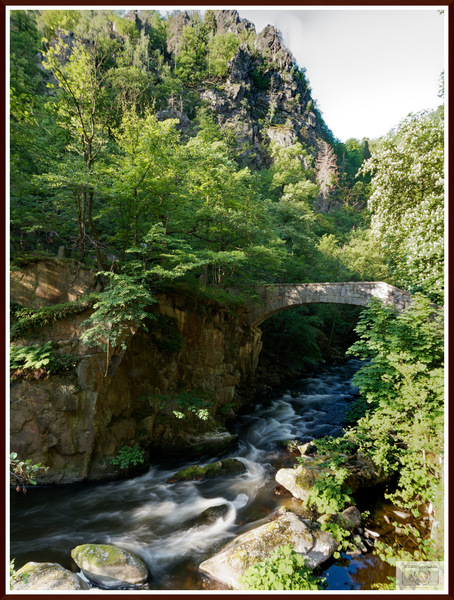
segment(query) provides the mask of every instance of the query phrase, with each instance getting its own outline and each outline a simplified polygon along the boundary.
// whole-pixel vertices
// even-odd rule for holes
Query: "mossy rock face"
[[[242,474],[246,472],[246,467],[242,462],[236,459],[224,459],[224,460],[213,463],[202,467],[197,465],[194,465],[173,474],[167,481],[169,483],[174,483],[179,481],[196,480],[202,480],[222,476],[238,474]]]
[[[91,587],[76,574],[64,568],[60,565],[56,563],[41,563],[29,562],[16,572],[15,576],[11,580],[11,590],[17,591],[20,590],[28,591],[37,590],[87,590]]]
[[[217,554],[199,565],[199,569],[203,572],[235,589],[242,589],[239,580],[248,568],[267,558],[271,553],[281,545],[290,544],[295,551],[304,555],[308,568],[314,568],[330,558],[338,545],[330,534],[315,527],[310,527],[292,512],[287,512],[275,520],[264,524],[236,538]]]
[[[142,586],[146,581],[148,577],[148,569],[141,559],[130,552],[112,545],[85,544],[77,547],[72,550],[71,555],[76,564],[80,567],[87,578],[95,584],[105,588],[112,588],[138,586]]]

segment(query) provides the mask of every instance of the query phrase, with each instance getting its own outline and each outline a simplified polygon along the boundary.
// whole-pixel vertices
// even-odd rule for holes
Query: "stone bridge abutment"
[[[366,306],[372,297],[378,298],[384,302],[395,306],[397,310],[401,310],[410,304],[411,298],[410,294],[391,285],[383,282],[338,282],[332,283],[277,284],[261,286],[258,290],[263,303],[255,305],[248,315],[248,324],[256,326],[275,313],[289,308],[311,303],[325,303],[346,304]]]

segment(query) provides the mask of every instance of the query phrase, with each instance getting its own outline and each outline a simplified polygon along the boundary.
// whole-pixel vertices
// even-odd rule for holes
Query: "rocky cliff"
[[[256,50],[253,54],[244,44],[240,45],[235,55],[228,65],[229,76],[225,82],[215,84],[212,88],[201,91],[201,99],[206,101],[216,112],[220,125],[224,128],[230,128],[234,131],[239,142],[245,148],[241,157],[258,168],[269,161],[266,145],[271,141],[276,141],[284,147],[299,141],[316,156],[323,134],[321,124],[312,108],[313,103],[305,77],[298,69],[291,54],[283,45],[278,31],[272,26],[267,26],[257,37],[255,46]]]
[[[270,160],[268,144],[275,141],[286,147],[298,141],[316,157],[324,141],[332,137],[315,106],[304,70],[299,68],[290,51],[285,47],[280,32],[270,24],[257,34],[254,25],[246,19],[241,19],[236,10],[213,11],[215,20],[213,34],[235,33],[242,41],[228,65],[226,77],[217,80],[212,78],[197,86],[198,98],[213,109],[222,128],[234,132],[236,139],[243,149],[241,157],[245,164],[257,168],[269,165]],[[185,27],[196,27],[196,22],[187,11],[174,13],[168,21],[167,50],[173,58],[178,54],[178,43]],[[173,108],[157,113],[160,118],[178,117],[184,131],[191,121],[185,111]]]
[[[240,314],[234,314],[212,303],[193,300],[191,307],[186,297],[160,295],[156,318],[150,325],[150,331],[130,332],[126,350],[107,357],[100,349],[88,349],[79,339],[89,312],[73,315],[29,333],[26,340],[15,340],[16,345],[41,344],[50,340],[56,352],[77,357],[77,366],[71,371],[38,379],[20,378],[12,382],[10,399],[11,449],[21,457],[45,464],[50,469],[40,481],[54,483],[64,483],[117,476],[119,470],[110,462],[123,446],[139,444],[151,458],[183,450],[187,454],[217,450],[233,440],[223,427],[241,403],[236,386],[247,383],[253,376],[261,349],[260,330],[246,326]],[[97,285],[77,261],[48,261],[37,262],[25,272],[13,274],[11,290],[13,300],[21,299],[24,305],[36,304],[36,295],[27,299],[27,288],[41,289],[40,302],[45,305],[55,293],[53,281],[58,280],[62,290],[76,286],[80,291],[91,292]],[[200,407],[207,411],[201,419],[195,414]]]

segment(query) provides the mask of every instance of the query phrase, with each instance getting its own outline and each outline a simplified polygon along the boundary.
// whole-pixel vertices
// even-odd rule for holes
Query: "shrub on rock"
[[[294,551],[300,553],[305,559],[305,563],[309,568],[313,569],[331,557],[337,547],[337,543],[329,533],[323,531],[315,524],[308,525],[292,512],[287,512],[275,520],[264,524],[236,538],[217,554],[199,565],[200,570],[235,589],[242,589],[240,579],[245,573],[247,569],[269,557],[273,551],[283,545],[290,544]]]

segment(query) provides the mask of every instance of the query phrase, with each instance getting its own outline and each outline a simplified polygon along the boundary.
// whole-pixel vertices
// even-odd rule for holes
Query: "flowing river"
[[[344,418],[350,402],[357,391],[349,382],[361,363],[355,359],[338,364],[329,365],[317,374],[293,381],[291,391],[269,398],[261,404],[254,406],[251,413],[238,419],[239,446],[228,454],[242,461],[247,467],[247,473],[199,481],[184,481],[172,484],[166,482],[173,473],[195,462],[183,462],[151,467],[146,474],[129,480],[109,483],[71,486],[60,488],[35,488],[26,495],[11,492],[11,553],[17,569],[28,561],[43,562],[56,562],[67,568],[78,571],[69,554],[78,545],[87,543],[114,544],[133,552],[145,561],[151,572],[149,590],[180,590],[227,589],[197,571],[197,566],[236,536],[265,522],[271,513],[283,504],[292,509],[293,497],[274,495],[276,469],[294,464],[280,442],[297,438],[303,442],[326,435],[341,436]],[[324,573],[330,590],[368,589],[373,581],[385,581],[390,569],[371,553],[354,558],[345,556],[338,561],[327,562]]]

